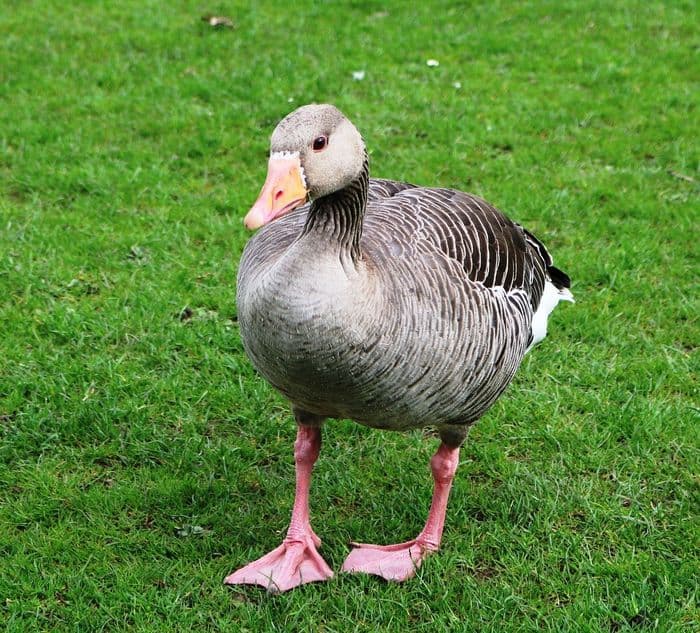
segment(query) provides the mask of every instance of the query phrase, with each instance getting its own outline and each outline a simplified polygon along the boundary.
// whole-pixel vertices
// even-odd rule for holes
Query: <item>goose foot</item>
[[[240,569],[225,578],[225,584],[257,584],[263,586],[271,593],[280,593],[306,583],[327,580],[334,574],[316,549],[322,544],[310,525],[308,501],[312,468],[319,454],[321,443],[321,427],[301,423],[302,413],[295,412],[299,423],[294,453],[296,465],[296,491],[290,526],[282,544],[264,556]]]
[[[376,575],[390,581],[400,582],[413,577],[417,569],[428,554],[438,550],[442,536],[449,493],[458,463],[459,448],[442,443],[430,462],[434,483],[433,497],[425,526],[419,535],[413,540],[400,544],[383,546],[364,544],[352,544],[355,549],[347,557],[342,567],[344,572],[360,572]]]
[[[404,543],[384,546],[379,545],[351,543],[354,549],[347,557],[342,567],[343,572],[374,574],[381,577],[388,581],[400,582],[412,578],[426,556],[436,549],[423,542],[416,539]]]
[[[316,549],[320,546],[320,539],[312,532],[301,539],[287,538],[282,544],[264,556],[240,569],[225,578],[224,583],[229,585],[240,584],[257,584],[266,588],[269,593],[280,593],[303,584],[330,579],[334,574]]]

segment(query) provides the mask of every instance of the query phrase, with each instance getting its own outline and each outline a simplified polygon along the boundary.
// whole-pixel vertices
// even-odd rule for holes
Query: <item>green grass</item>
[[[0,618],[7,631],[496,631],[698,631],[699,509],[698,356],[700,36],[695,2],[619,1],[438,3],[364,2],[340,3],[146,2],[6,2],[0,14]],[[549,339],[527,358],[513,386],[474,429],[464,449],[449,508],[443,549],[405,586],[352,575],[271,598],[255,587],[232,590],[220,584],[224,575],[277,544],[286,527],[293,494],[293,422],[284,402],[252,370],[240,346],[235,319],[235,272],[247,235],[240,221],[264,179],[268,138],[275,122],[295,106],[312,101],[333,101],[355,121],[369,144],[374,175],[471,190],[491,201],[543,238],[574,282],[577,305],[564,305],[552,316]],[[420,529],[431,495],[428,461],[436,442],[415,434],[381,434],[344,421],[329,424],[312,491],[312,514],[328,562],[338,570],[352,540],[388,542],[410,538]],[[237,28],[215,30],[199,19],[208,12],[231,16]],[[353,81],[354,70],[366,70],[365,80]]]

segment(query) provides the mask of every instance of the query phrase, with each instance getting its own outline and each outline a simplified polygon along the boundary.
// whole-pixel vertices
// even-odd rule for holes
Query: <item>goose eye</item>
[[[315,151],[319,151],[323,150],[326,146],[327,142],[327,136],[319,136],[313,141],[312,148]]]

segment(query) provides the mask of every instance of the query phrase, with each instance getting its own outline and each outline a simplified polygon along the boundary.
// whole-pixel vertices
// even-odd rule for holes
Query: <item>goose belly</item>
[[[432,304],[430,309],[402,312],[404,318],[397,319],[394,328],[387,328],[370,340],[369,349],[360,359],[361,393],[357,409],[344,415],[370,426],[393,429],[447,425],[466,425],[478,419],[493,403],[511,381],[521,362],[526,349],[529,332],[523,321],[527,319],[528,307],[485,299],[487,303],[464,297],[461,301]]]
[[[524,324],[525,308],[485,293],[481,296],[462,296],[446,301],[433,296],[417,299],[406,292],[389,308],[368,305],[359,310],[357,296],[345,288],[338,292],[300,292],[299,287],[290,293],[272,285],[267,290],[239,304],[239,319],[244,346],[257,371],[296,406],[326,417],[349,418],[376,428],[402,429],[443,424],[466,424],[476,419],[490,406],[511,380],[525,352],[529,330]]]

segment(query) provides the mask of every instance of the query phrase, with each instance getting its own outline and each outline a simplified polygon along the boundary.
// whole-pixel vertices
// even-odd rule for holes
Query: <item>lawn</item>
[[[6,631],[321,631],[326,632],[699,631],[700,522],[698,381],[700,42],[698,6],[690,1],[372,2],[73,2],[4,0],[0,15],[0,620]],[[256,587],[225,588],[223,576],[276,545],[286,528],[293,495],[293,421],[286,404],[252,369],[238,340],[234,277],[247,234],[241,220],[264,180],[269,135],[277,121],[298,104],[331,101],[347,113],[366,137],[373,175],[465,189],[488,199],[542,238],[571,277],[577,302],[554,312],[548,339],[527,357],[513,385],[470,434],[452,492],[442,549],[404,586],[352,574],[273,597]],[[312,517],[329,564],[338,570],[352,541],[393,542],[410,538],[421,528],[432,494],[428,463],[437,441],[421,433],[388,434],[340,421],[328,424],[312,490]],[[201,18],[209,14],[228,16],[234,27],[214,28]]]

